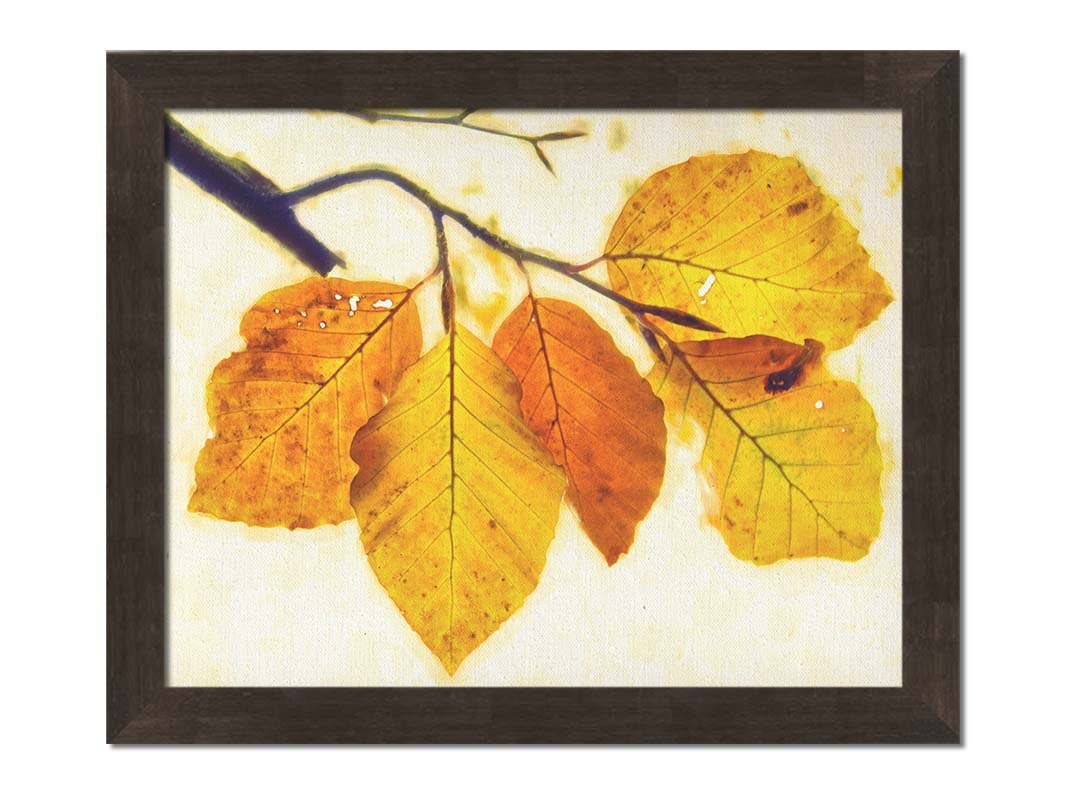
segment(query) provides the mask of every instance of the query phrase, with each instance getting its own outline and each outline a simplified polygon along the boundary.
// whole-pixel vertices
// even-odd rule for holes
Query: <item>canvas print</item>
[[[900,242],[901,214],[900,119],[898,112],[358,110],[297,109],[267,112],[174,110],[167,115],[169,381],[168,679],[172,685],[520,685],[891,686],[900,684]]]

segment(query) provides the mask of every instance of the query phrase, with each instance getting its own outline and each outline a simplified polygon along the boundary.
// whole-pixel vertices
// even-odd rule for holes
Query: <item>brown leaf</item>
[[[812,340],[802,346],[764,336],[684,342],[669,347],[667,364],[658,364],[648,377],[674,419],[693,422],[706,435],[700,465],[719,495],[709,510],[710,521],[718,527],[735,557],[763,565],[780,559],[819,556],[852,561],[863,557],[880,531],[881,514],[880,491],[882,459],[877,440],[875,415],[854,384],[832,379],[821,363],[821,346]]]
[[[522,382],[522,409],[525,420],[551,451],[568,476],[568,495],[588,535],[611,565],[631,547],[637,524],[645,517],[658,496],[664,473],[666,434],[662,405],[629,359],[618,351],[611,336],[575,305],[560,300],[527,298],[513,311],[498,332],[492,345]]]
[[[321,278],[314,278],[265,294],[243,315],[240,331],[248,346],[218,363],[207,386],[207,404],[214,435],[205,442],[196,464],[196,485],[188,510],[250,525],[310,528],[352,518],[347,489],[357,468],[347,454],[354,434],[383,404],[401,372],[418,358],[421,347],[421,325],[408,288],[388,283]]]
[[[817,187],[796,160],[756,151],[741,154],[696,156],[652,175],[626,203],[609,237],[605,256],[613,289],[638,301],[684,309],[724,328],[731,337],[764,334],[795,341],[814,337],[834,350],[851,342],[857,332],[875,319],[893,298],[882,277],[870,267],[869,253],[859,244],[857,230],[845,219],[837,203]],[[689,335],[681,328],[670,324],[664,330],[677,340]]]

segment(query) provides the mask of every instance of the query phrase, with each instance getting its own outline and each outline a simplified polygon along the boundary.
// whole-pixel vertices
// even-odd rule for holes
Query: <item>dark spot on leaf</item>
[[[801,213],[809,207],[808,201],[799,201],[799,202],[789,205],[786,210],[788,216],[794,216]]]
[[[794,385],[800,375],[802,367],[800,364],[768,375],[765,382],[765,390],[767,393],[774,394],[786,391]]]

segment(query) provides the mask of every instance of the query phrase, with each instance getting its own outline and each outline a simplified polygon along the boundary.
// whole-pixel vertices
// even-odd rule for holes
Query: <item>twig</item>
[[[466,109],[448,116],[423,115],[362,109],[341,112],[347,115],[357,118],[369,123],[386,122],[397,122],[446,125],[516,140],[524,142],[530,146],[540,161],[552,175],[556,174],[553,166],[541,145],[547,142],[561,141],[586,136],[584,131],[560,131],[534,135],[516,133],[469,122],[467,118],[480,109]]]

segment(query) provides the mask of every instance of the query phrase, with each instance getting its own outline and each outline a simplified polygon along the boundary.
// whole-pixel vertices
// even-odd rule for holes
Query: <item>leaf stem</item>
[[[434,210],[432,214],[435,230],[435,236],[438,253],[438,261],[433,273],[442,272],[442,283],[440,300],[443,326],[446,331],[451,331],[455,315],[455,289],[449,261],[447,238],[444,226],[444,215]]]

